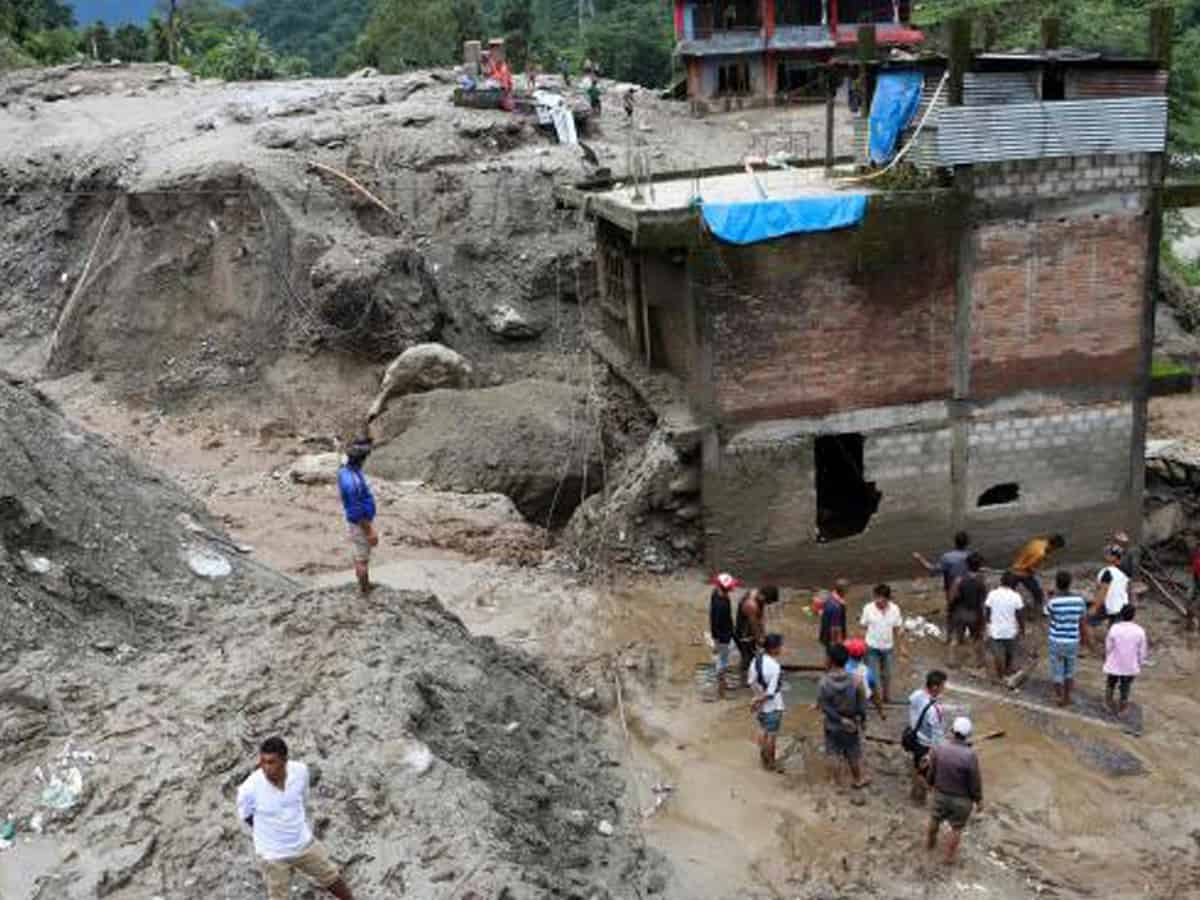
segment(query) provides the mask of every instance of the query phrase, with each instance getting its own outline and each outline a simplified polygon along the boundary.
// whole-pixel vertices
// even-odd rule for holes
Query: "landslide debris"
[[[314,770],[313,822],[360,896],[442,896],[450,884],[459,897],[628,897],[663,882],[624,809],[622,780],[604,723],[575,704],[573,690],[524,654],[475,637],[430,594],[380,590],[366,601],[351,590],[299,590],[226,548],[202,511],[163,478],[70,424],[33,389],[10,378],[0,382],[2,565],[5,625],[20,615],[19,638],[8,637],[0,670],[0,806],[14,818],[19,839],[0,859],[25,899],[262,897],[249,840],[232,816],[234,792],[253,764],[255,747],[267,734],[280,733]],[[196,575],[180,548],[193,540],[230,563],[231,575],[211,580]],[[46,585],[58,579],[81,586],[69,597]],[[26,558],[50,560],[49,574]]]

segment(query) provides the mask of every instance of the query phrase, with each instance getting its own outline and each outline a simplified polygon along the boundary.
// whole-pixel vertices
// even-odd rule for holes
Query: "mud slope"
[[[14,817],[20,840],[1,857],[3,897],[67,900],[99,897],[261,898],[249,842],[231,814],[236,785],[249,772],[259,740],[280,732],[317,771],[313,819],[361,896],[443,896],[452,884],[456,897],[631,897],[654,873],[622,813],[623,782],[602,722],[575,705],[567,689],[527,656],[473,636],[429,594],[380,591],[368,602],[344,590],[298,592],[270,570],[251,565],[222,543],[198,509],[163,478],[72,426],[32,390],[9,379],[0,384],[4,454],[0,490],[5,651],[0,669],[0,806]],[[182,551],[196,545],[221,552],[234,570],[211,581],[191,574]],[[48,778],[76,781],[82,792],[43,796]],[[613,835],[599,833],[604,819],[616,827]]]

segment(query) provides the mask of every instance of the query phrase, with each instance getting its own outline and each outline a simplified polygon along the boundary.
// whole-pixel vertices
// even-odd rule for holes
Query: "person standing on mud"
[[[827,655],[831,646],[842,643],[846,636],[846,594],[849,588],[849,580],[838,578],[832,590],[824,593],[821,599],[820,620],[818,639],[825,649]]]
[[[943,588],[947,601],[947,624],[950,620],[949,599],[951,590],[955,581],[967,573],[967,561],[971,553],[969,548],[970,540],[967,531],[958,531],[954,537],[954,548],[943,553],[935,565],[918,552],[912,554],[913,558],[931,575],[941,575],[943,582]],[[949,629],[947,629],[947,642],[949,642]]]
[[[1122,608],[1119,622],[1111,627],[1106,636],[1106,656],[1103,669],[1106,675],[1106,703],[1113,714],[1119,717],[1124,715],[1127,709],[1133,683],[1148,655],[1148,642],[1144,629],[1133,621],[1135,617],[1135,608],[1131,603]],[[1114,701],[1114,691],[1119,690],[1119,704]]]
[[[761,730],[759,739],[760,760],[765,770],[778,771],[776,760],[776,740],[781,727],[784,707],[782,692],[782,668],[778,660],[783,648],[783,636],[773,632],[766,637],[763,652],[755,657],[747,677],[748,683],[757,695],[751,704],[751,711],[755,714]]]
[[[948,599],[948,634],[954,648],[954,664],[961,665],[962,652],[969,633],[976,650],[976,661],[981,666],[985,665],[983,649],[983,639],[985,627],[984,605],[988,591],[987,583],[982,573],[983,559],[978,553],[972,552],[967,559],[967,572],[956,579],[951,587]]]
[[[938,669],[927,673],[924,689],[919,689],[910,694],[908,716],[909,724],[901,738],[902,746],[913,755],[913,778],[911,796],[914,803],[921,806],[925,805],[927,784],[925,774],[927,767],[927,757],[931,750],[944,741],[945,713],[939,698],[945,690],[947,675]]]
[[[1055,685],[1058,705],[1069,707],[1080,645],[1088,646],[1087,613],[1087,604],[1083,597],[1070,592],[1072,577],[1068,571],[1060,570],[1056,575],[1056,587],[1054,596],[1047,603],[1047,613],[1049,617],[1048,650],[1052,679]]]
[[[1105,566],[1098,575],[1098,590],[1095,596],[1092,623],[1097,625],[1106,621],[1110,627],[1120,621],[1120,613],[1129,602],[1128,590],[1129,586],[1129,578],[1120,567],[1122,552],[1120,546],[1112,545],[1105,549]]]
[[[260,747],[258,767],[241,784],[237,793],[238,816],[252,830],[256,857],[266,885],[268,900],[288,900],[293,872],[299,872],[341,900],[353,900],[353,895],[324,846],[315,839],[307,821],[306,808],[309,785],[309,771],[305,763],[289,761],[287,745],[281,737],[275,736],[264,741]]]
[[[932,852],[936,849],[939,830],[943,822],[949,824],[951,832],[945,851],[945,863],[950,864],[954,862],[961,839],[961,835],[972,813],[982,807],[982,780],[976,753],[967,742],[973,730],[972,722],[967,718],[960,716],[955,719],[951,727],[952,740],[933,749],[929,755],[928,781],[934,792],[934,796],[927,836],[927,849]]]
[[[833,644],[828,651],[828,669],[818,684],[817,703],[824,717],[825,750],[834,768],[833,779],[841,786],[841,761],[845,761],[853,777],[852,786],[857,789],[867,786],[871,781],[862,772],[862,735],[866,720],[866,694],[864,685],[845,669],[849,656],[845,644]]]
[[[741,672],[745,672],[759,649],[763,646],[766,634],[765,623],[766,607],[778,602],[779,594],[778,587],[767,586],[749,591],[741,599],[738,604],[734,632],[734,639],[737,645],[741,659]]]
[[[1044,607],[1045,596],[1037,573],[1051,554],[1065,547],[1065,540],[1060,533],[1048,536],[1036,537],[1028,541],[1019,551],[1010,568],[1011,572],[1015,574],[1018,584],[1025,587],[1030,593],[1036,614],[1040,615]]]
[[[1004,572],[1000,586],[990,591],[985,601],[985,613],[988,624],[988,632],[995,663],[998,681],[1012,674],[1018,641],[1025,631],[1022,613],[1025,603],[1016,588],[1019,582],[1018,576],[1012,572]]]
[[[369,576],[369,564],[371,549],[378,544],[378,536],[374,527],[376,512],[375,500],[362,470],[362,466],[372,450],[373,445],[369,435],[355,439],[347,453],[347,461],[338,471],[338,485],[347,524],[347,532],[353,555],[355,573],[361,593],[365,596],[373,589]]]
[[[878,584],[873,590],[873,601],[865,606],[859,623],[865,630],[865,640],[867,648],[867,664],[870,668],[880,692],[882,704],[890,704],[890,694],[892,663],[895,653],[898,629],[902,622],[902,615],[899,606],[891,600],[892,589],[886,584]]]
[[[718,699],[724,699],[726,692],[725,676],[729,665],[730,645],[734,638],[734,629],[731,592],[740,584],[735,578],[727,573],[720,573],[713,580],[713,590],[710,596],[709,614],[710,618],[710,632],[714,645],[714,664]]]

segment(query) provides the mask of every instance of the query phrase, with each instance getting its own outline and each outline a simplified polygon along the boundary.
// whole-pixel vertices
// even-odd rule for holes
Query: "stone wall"
[[[1035,197],[1077,196],[1088,192],[1116,192],[1142,189],[1149,186],[1154,178],[1155,164],[1152,155],[1144,153],[1099,154],[1049,159],[1020,160],[972,167],[972,180],[975,196],[983,201],[999,201]]]

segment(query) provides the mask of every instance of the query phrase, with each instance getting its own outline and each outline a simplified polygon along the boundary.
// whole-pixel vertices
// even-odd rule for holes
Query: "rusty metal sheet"
[[[1065,75],[1065,100],[1077,100],[1131,97],[1166,96],[1168,72],[1161,70],[1078,69],[1067,71]]]

